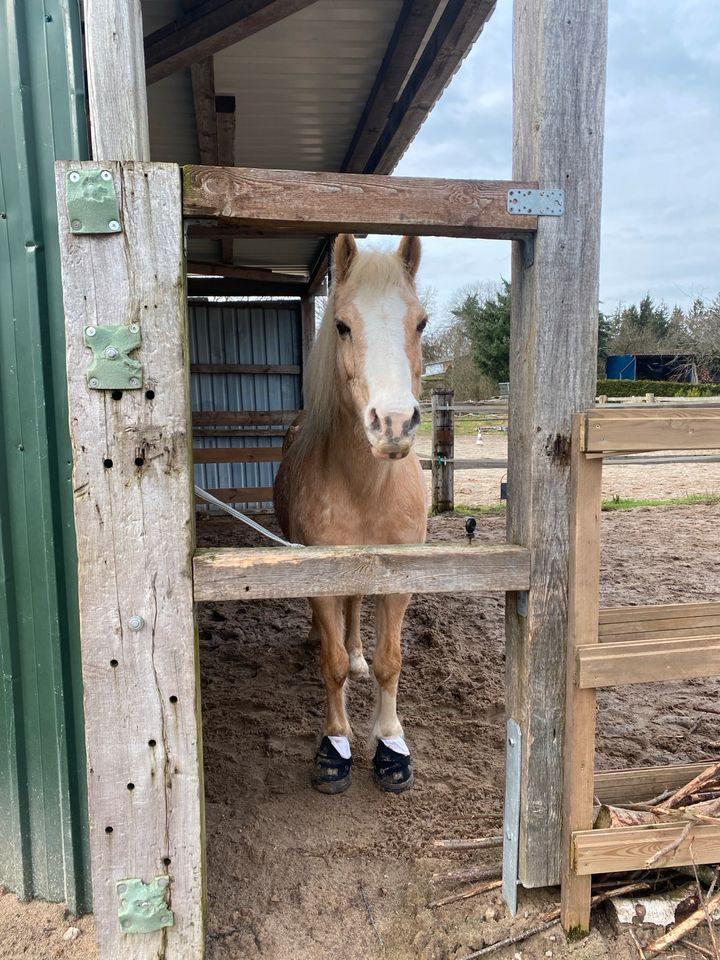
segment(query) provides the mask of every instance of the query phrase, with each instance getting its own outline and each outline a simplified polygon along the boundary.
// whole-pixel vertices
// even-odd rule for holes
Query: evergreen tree
[[[481,301],[477,294],[467,295],[460,305],[452,311],[455,316],[465,321],[467,331],[472,343],[473,357],[475,365],[480,372],[495,381],[509,381],[510,316],[511,312],[511,289],[508,281],[503,280],[501,289],[494,295]]]

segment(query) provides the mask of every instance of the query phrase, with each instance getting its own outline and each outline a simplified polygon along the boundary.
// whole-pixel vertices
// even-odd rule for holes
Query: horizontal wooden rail
[[[256,487],[254,488],[227,488],[209,489],[208,492],[218,499],[226,503],[240,503],[265,502],[273,500],[273,487]],[[196,503],[201,504],[208,504],[201,498],[196,496]]]
[[[194,561],[195,601],[338,595],[366,595],[400,593],[442,593],[500,591],[523,591],[529,589],[530,555],[527,549],[511,545],[489,546],[462,545],[319,546],[296,548],[226,548],[197,550]]]
[[[608,608],[600,611],[599,630],[599,638],[602,643],[624,641],[720,635],[720,602],[646,606],[626,608]]]
[[[720,456],[706,455],[691,456],[673,455],[648,456],[637,455],[633,456],[606,456],[605,461],[607,466],[664,465],[678,463],[688,463],[699,464],[720,463]],[[453,465],[455,470],[496,469],[507,469],[508,465],[507,459],[501,458],[483,458],[479,459],[454,459],[450,461]],[[431,458],[420,457],[422,469],[430,470],[432,466]]]
[[[285,364],[241,364],[227,363],[223,364],[209,363],[196,363],[190,365],[190,372],[198,374],[260,374],[283,375],[298,375],[302,373],[301,365]]]
[[[628,684],[720,676],[720,636],[668,639],[653,639],[603,643],[580,646],[577,651],[577,670],[578,688],[583,689],[620,686]]]
[[[227,447],[205,448],[193,447],[193,459],[196,464],[252,463],[280,462],[283,456],[282,447],[241,448]]]
[[[634,768],[595,772],[594,795],[603,803],[621,805],[626,802],[643,802],[658,796],[667,790],[676,790],[688,783],[705,770],[712,763],[711,759],[698,763]]]
[[[405,234],[506,239],[537,230],[537,216],[515,215],[507,212],[507,190],[515,188],[532,188],[538,185],[511,181],[455,180],[241,168],[186,166],[183,170],[183,203],[185,216],[221,218],[241,225],[314,234],[358,233]]]
[[[619,872],[645,869],[647,860],[680,838],[688,823],[681,821],[676,823],[579,831],[572,834],[572,846],[573,869],[579,875],[607,872]],[[697,823],[677,847],[655,863],[656,868],[717,862],[720,855],[720,823]]]
[[[586,414],[583,449],[586,453],[637,452],[664,450],[720,449],[720,404],[703,407],[684,408],[672,407],[661,409],[654,408],[612,409],[593,409]]]
[[[220,426],[224,425],[233,426],[257,426],[291,424],[300,413],[296,410],[258,411],[233,411],[218,410],[214,411],[192,411],[192,418],[193,428],[197,426]]]

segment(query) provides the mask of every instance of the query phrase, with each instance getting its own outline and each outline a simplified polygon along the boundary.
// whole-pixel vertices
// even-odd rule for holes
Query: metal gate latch
[[[122,226],[112,172],[105,169],[82,169],[70,171],[67,176],[67,185],[66,206],[71,232],[75,234],[109,234],[122,232]]]
[[[120,901],[118,916],[122,933],[150,933],[174,925],[174,916],[168,905],[168,897],[170,878],[166,875],[155,877],[148,885],[135,878],[117,881],[116,888]]]
[[[84,342],[93,352],[93,358],[86,372],[88,385],[91,389],[106,390],[116,390],[139,389],[142,385],[142,367],[140,362],[128,356],[129,352],[138,348],[141,343],[140,326],[134,323],[129,325],[87,326],[84,333]]]

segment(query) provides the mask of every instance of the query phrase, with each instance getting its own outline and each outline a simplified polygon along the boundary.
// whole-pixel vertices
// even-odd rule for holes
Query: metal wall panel
[[[78,0],[5,0],[0,29],[0,882],[25,898],[65,901],[73,912],[90,908],[84,741],[71,467],[66,390],[64,324],[55,203],[53,160],[88,157]]]
[[[276,304],[271,301],[251,304],[200,302],[191,301],[189,309],[191,363],[234,364],[302,364],[301,302]],[[301,406],[301,376],[297,374],[281,374],[193,373],[191,379],[192,406],[195,411],[298,410]],[[196,483],[205,489],[271,486],[280,463],[235,463],[231,464],[203,464],[194,466]],[[243,437],[195,438],[194,445],[204,447],[282,447],[282,436],[272,437]],[[239,509],[256,509],[273,506],[267,503],[238,504]]]

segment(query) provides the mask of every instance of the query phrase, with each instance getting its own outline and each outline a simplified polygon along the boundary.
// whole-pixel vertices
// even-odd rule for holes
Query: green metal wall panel
[[[66,391],[64,328],[53,167],[55,159],[87,158],[88,153],[78,0],[3,0],[0,21],[0,809],[0,882],[22,896],[65,902],[77,913],[90,908],[90,891],[76,565]]]

